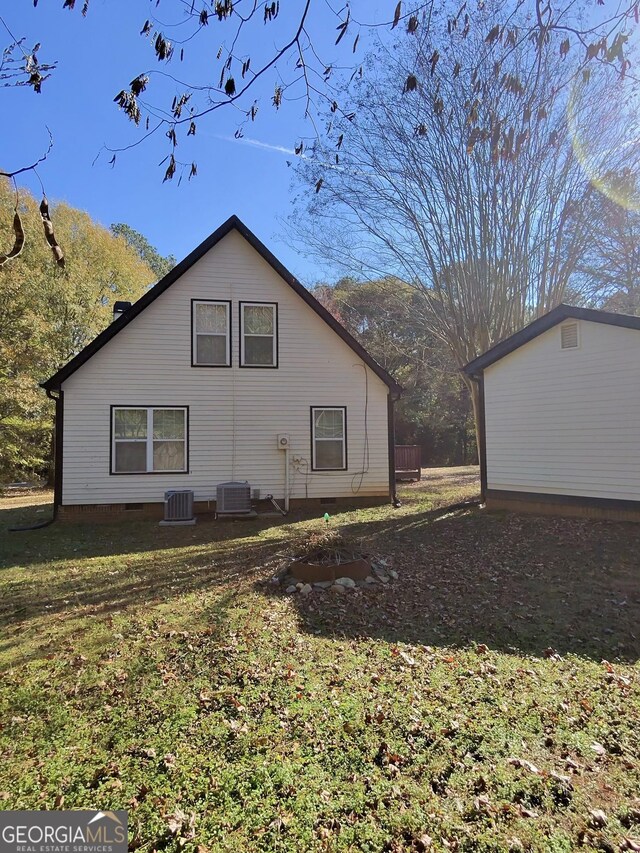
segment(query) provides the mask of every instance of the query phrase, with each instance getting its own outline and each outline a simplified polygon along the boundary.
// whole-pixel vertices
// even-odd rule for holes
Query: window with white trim
[[[273,303],[256,303],[240,302],[240,366],[245,367],[277,367],[277,305]]]
[[[311,412],[312,436],[312,470],[347,470],[346,425],[346,407],[312,407]]]
[[[155,408],[154,407],[112,407],[112,466],[111,473],[136,473],[187,472],[187,407]]]
[[[228,367],[231,363],[231,316],[230,303],[223,301],[201,300],[193,300],[192,305],[192,362],[194,366]]]

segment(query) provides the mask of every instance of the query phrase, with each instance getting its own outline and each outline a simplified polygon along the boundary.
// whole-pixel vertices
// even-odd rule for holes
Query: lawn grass
[[[48,496],[0,499],[0,808],[128,808],[132,850],[267,851],[360,850],[549,851],[633,849],[640,836],[640,525],[488,514],[480,509],[446,512],[439,508],[477,493],[474,469],[452,471],[431,471],[422,483],[401,487],[403,505],[337,513],[329,522],[372,552],[392,560],[400,579],[387,587],[289,597],[269,580],[295,542],[325,524],[320,517],[198,524],[195,528],[160,528],[152,522],[92,525],[62,524],[26,533],[6,533],[8,524],[44,517],[35,510]]]

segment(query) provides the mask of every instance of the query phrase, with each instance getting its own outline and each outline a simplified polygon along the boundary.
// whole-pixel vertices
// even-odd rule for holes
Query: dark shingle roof
[[[640,330],[640,317],[566,305],[561,304],[546,314],[529,324],[519,331],[499,343],[467,364],[463,369],[466,374],[471,376],[479,374],[486,368],[546,331],[567,319],[576,319],[633,329]]]

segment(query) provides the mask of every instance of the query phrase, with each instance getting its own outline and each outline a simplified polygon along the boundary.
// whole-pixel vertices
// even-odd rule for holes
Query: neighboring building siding
[[[290,494],[291,498],[368,496],[385,495],[389,490],[387,431],[387,387],[237,232],[232,231],[64,383],[64,432],[63,505],[161,501],[166,488],[193,488],[197,501],[215,498],[215,484],[229,480],[249,480],[251,486],[282,500],[284,493],[284,452],[277,449],[276,434],[287,433],[291,436]],[[189,474],[109,475],[110,432],[110,406],[119,404],[160,406],[189,405]],[[191,298],[232,300],[232,368],[191,368]],[[277,301],[278,305],[279,365],[277,369],[239,368],[239,301]],[[311,472],[310,406],[347,406],[348,471],[327,473]],[[365,404],[368,383],[368,455],[365,445]]]
[[[579,320],[580,347],[563,351],[560,347],[561,323],[485,369],[485,395],[488,489],[633,500],[640,500],[640,331]]]

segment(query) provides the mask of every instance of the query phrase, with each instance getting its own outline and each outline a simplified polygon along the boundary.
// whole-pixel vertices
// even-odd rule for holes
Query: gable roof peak
[[[394,394],[399,395],[403,389],[396,381],[297,279],[236,215],[233,214],[141,297],[123,314],[100,333],[75,356],[40,386],[49,391],[59,389],[62,383],[68,378],[175,282],[232,230],[237,230],[253,248],[274,270],[362,360],[390,389]]]
[[[512,335],[503,340],[471,361],[461,369],[469,376],[479,376],[483,370],[548,330],[567,319],[581,320],[632,329],[640,330],[640,317],[632,315],[611,312],[569,305],[562,302],[548,312],[530,323]]]

